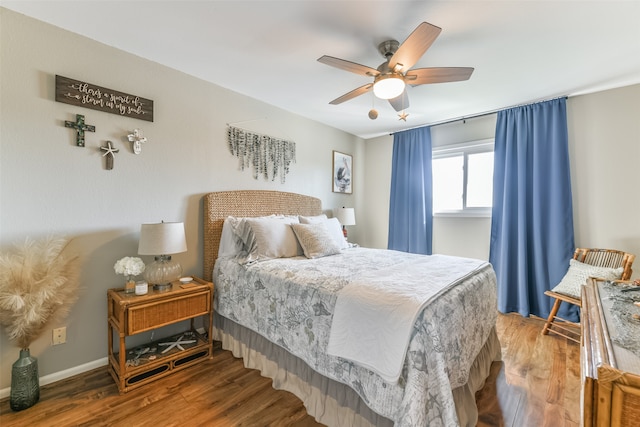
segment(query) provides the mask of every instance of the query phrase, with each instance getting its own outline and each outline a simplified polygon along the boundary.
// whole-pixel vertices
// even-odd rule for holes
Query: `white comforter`
[[[412,329],[419,314],[427,304],[443,292],[462,281],[487,265],[485,261],[439,255],[434,255],[429,257],[413,259],[411,261],[363,275],[340,290],[335,307],[327,353],[339,357],[353,361],[375,372],[388,382],[393,383],[397,382],[401,373]]]

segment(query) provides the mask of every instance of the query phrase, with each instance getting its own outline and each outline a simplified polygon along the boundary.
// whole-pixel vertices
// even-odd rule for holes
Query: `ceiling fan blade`
[[[374,77],[380,73],[377,69],[345,60],[325,55],[317,59],[319,62],[344,70],[365,76],[369,76]]]
[[[393,70],[398,63],[402,65],[401,71],[405,72],[411,68],[422,56],[428,49],[438,36],[442,29],[426,22],[422,22],[399,47],[389,61],[389,68]]]
[[[475,68],[470,67],[437,67],[435,68],[423,68],[410,70],[405,76],[405,83],[414,86],[424,84],[451,82],[468,80]]]
[[[400,95],[395,98],[390,99],[388,100],[392,107],[397,111],[401,111],[406,109],[410,106],[408,95],[406,88],[405,89]]]
[[[374,84],[370,83],[355,89],[330,102],[329,104],[336,105],[344,102],[354,98],[368,92],[372,90]]]

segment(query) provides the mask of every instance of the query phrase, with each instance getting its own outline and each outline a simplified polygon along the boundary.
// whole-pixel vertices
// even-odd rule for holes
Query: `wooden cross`
[[[113,168],[114,158],[114,154],[119,152],[119,149],[117,149],[113,148],[112,143],[111,141],[107,141],[107,146],[105,147],[100,147],[100,149],[106,152],[101,156],[105,157],[106,155],[106,169],[108,170],[112,170]]]
[[[84,147],[85,145],[84,132],[86,131],[95,132],[95,126],[91,125],[86,125],[84,121],[84,116],[77,114],[76,117],[76,122],[69,121],[65,121],[65,127],[77,129],[77,146]]]

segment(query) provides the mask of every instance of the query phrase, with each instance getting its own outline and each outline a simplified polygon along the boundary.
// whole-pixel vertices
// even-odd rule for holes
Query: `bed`
[[[209,193],[204,196],[204,277],[215,282],[213,338],[221,342],[223,348],[242,358],[246,367],[260,370],[263,375],[273,379],[274,388],[290,391],[302,400],[307,410],[318,422],[331,426],[476,426],[478,413],[474,393],[483,387],[493,361],[500,360],[500,347],[495,328],[497,314],[495,273],[488,263],[452,257],[430,257],[357,247],[343,249],[334,255],[310,259],[300,256],[239,264],[228,257],[217,255],[226,217],[247,218],[275,215],[314,217],[323,215],[320,199],[299,194],[273,191],[242,190]],[[420,264],[429,261],[435,268],[433,276],[447,276],[448,285],[433,291],[426,304],[421,302],[408,331],[406,348],[397,352],[401,346],[389,345],[381,352],[367,352],[376,360],[370,364],[356,362],[350,356],[340,357],[334,350],[338,347],[335,329],[338,318],[356,311],[343,308],[347,289],[381,281],[383,276],[408,277],[409,265],[416,264],[416,270],[428,268]],[[400,369],[386,370],[375,364],[381,359],[396,359],[401,354]],[[449,272],[471,265],[454,280]],[[363,322],[353,322],[353,328],[342,329],[353,334]],[[384,298],[372,298],[372,303],[379,304],[387,299],[386,293]]]

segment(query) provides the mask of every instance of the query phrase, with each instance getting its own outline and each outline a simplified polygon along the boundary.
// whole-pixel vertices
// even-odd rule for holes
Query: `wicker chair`
[[[612,268],[624,268],[620,280],[629,280],[632,273],[632,264],[636,256],[622,251],[607,249],[591,249],[577,248],[574,253],[573,259],[580,262],[594,266]],[[581,307],[581,300],[579,294],[577,297],[549,290],[544,294],[555,299],[554,304],[548,318],[542,331],[542,335],[546,335],[551,332],[578,343],[580,342],[580,335],[579,331],[575,331],[576,324],[557,316],[562,301]]]

